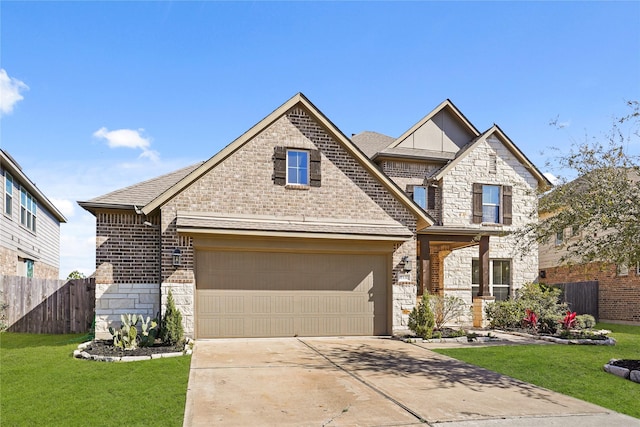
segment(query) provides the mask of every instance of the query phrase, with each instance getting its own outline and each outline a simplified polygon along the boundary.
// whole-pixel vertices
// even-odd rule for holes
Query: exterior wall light
[[[402,259],[401,263],[405,272],[408,272],[412,270],[412,263],[408,256],[404,256]]]
[[[172,254],[172,262],[173,266],[177,266],[176,267],[181,265],[181,252],[179,248],[175,248]]]

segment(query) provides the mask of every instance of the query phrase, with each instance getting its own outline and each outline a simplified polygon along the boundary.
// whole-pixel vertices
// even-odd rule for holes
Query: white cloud
[[[105,127],[103,127],[92,133],[95,138],[106,140],[109,148],[120,148],[120,147],[143,150],[139,157],[142,158],[146,158],[154,162],[159,161],[159,152],[150,149],[152,138],[142,136],[144,129],[132,130],[134,129],[121,129],[110,131]]]
[[[15,104],[23,99],[21,92],[30,88],[23,82],[15,78],[9,77],[5,69],[0,69],[0,115],[4,115],[12,113]]]
[[[57,209],[68,219],[74,216],[75,211],[74,206],[75,208],[75,202],[71,201],[72,200],[50,198],[50,200]]]

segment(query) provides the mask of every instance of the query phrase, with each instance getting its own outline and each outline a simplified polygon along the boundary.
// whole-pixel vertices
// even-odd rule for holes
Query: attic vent
[[[489,157],[489,173],[497,173],[497,158],[496,154],[490,154]]]

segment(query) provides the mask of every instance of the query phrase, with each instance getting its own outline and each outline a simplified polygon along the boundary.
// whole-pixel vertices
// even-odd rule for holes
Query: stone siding
[[[535,191],[538,181],[500,141],[493,137],[477,146],[460,161],[442,180],[444,226],[472,228],[483,229],[483,224],[472,224],[472,184],[476,183],[512,186],[512,225],[498,225],[505,233],[513,231],[527,223],[530,215],[536,208],[537,201]],[[538,257],[537,248],[526,254],[520,253],[513,237],[490,236],[489,258],[511,260],[511,292],[527,283],[535,281],[538,273]],[[460,296],[471,307],[472,258],[479,258],[478,246],[454,251],[445,258],[444,278],[445,294]],[[489,154],[497,154],[497,173],[489,173]]]
[[[599,315],[599,320],[640,323],[640,275],[636,266],[629,267],[628,275],[618,275],[616,271],[616,265],[593,263],[591,264],[554,267],[548,267],[544,269],[546,278],[540,280],[547,284],[569,283],[587,281],[598,281],[599,285],[598,299]]]
[[[96,324],[95,328],[96,338],[101,339],[107,339],[112,338],[107,327],[119,328],[121,324],[120,314],[137,314],[153,318],[157,318],[160,309],[159,302],[160,298],[159,293],[159,285],[156,283],[120,283],[114,284],[96,283]]]
[[[4,247],[0,247],[0,275],[16,276],[18,272],[18,253]],[[38,260],[34,262],[33,278],[50,279],[59,279],[59,267],[50,265]]]

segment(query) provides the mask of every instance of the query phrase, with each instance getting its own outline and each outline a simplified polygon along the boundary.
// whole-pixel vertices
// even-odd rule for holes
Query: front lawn
[[[624,359],[640,359],[640,327],[600,323],[596,328],[613,330],[611,335],[618,343],[614,346],[567,345],[528,345],[449,349],[438,349],[433,351],[530,383],[571,396],[635,417],[640,419],[640,384],[604,372],[603,367],[611,358]]]
[[[82,335],[42,335],[6,333],[0,333],[0,426],[123,426],[182,426],[191,356],[124,363],[108,363],[74,359],[72,355]]]

